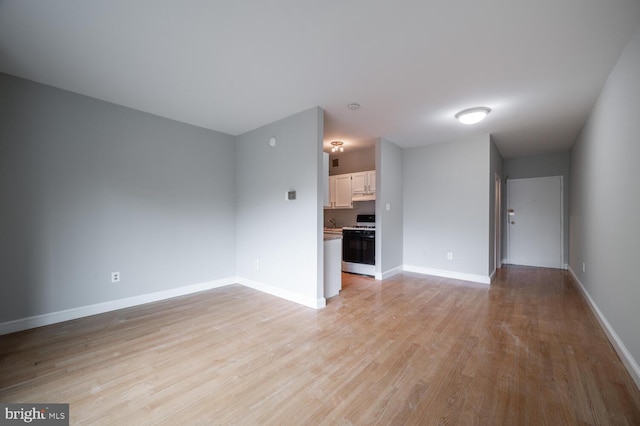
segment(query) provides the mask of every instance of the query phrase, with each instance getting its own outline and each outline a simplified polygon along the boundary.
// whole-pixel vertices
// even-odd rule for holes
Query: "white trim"
[[[493,280],[496,274],[497,270],[497,268],[493,270],[489,277],[489,282],[490,284]]]
[[[490,284],[491,280],[489,276],[477,275],[437,269],[408,265],[403,265],[403,271],[413,272],[426,275],[430,275],[461,280],[475,282],[483,284]]]
[[[376,273],[375,279],[378,280],[383,280],[389,278],[402,272],[403,271],[403,267],[401,264],[400,266],[396,267],[384,272],[380,273]]]
[[[583,285],[571,267],[569,265],[568,269],[572,278],[577,285],[578,289],[583,296],[602,327],[610,342],[616,351],[636,385],[640,390],[640,367],[604,315],[600,310]]]
[[[185,286],[157,292],[80,307],[76,308],[23,318],[21,319],[0,323],[0,335],[2,335],[24,330],[53,324],[66,321],[103,313],[145,304],[194,293],[221,287],[232,284],[237,283],[237,277],[230,277],[222,279]]]
[[[325,297],[316,299],[311,298],[286,290],[263,283],[244,278],[238,277],[236,281],[240,284],[258,291],[268,294],[293,302],[312,308],[317,309],[324,308],[326,305],[326,301]]]
[[[327,299],[321,298],[316,300],[305,297],[295,293],[239,277],[228,277],[222,279],[185,286],[147,294],[121,299],[60,311],[0,323],[0,335],[16,332],[89,316],[173,298],[234,284],[238,284],[315,309],[325,308]]]
[[[564,220],[564,176],[560,175],[560,186],[561,184],[560,193],[560,250],[560,254],[561,262],[560,262],[562,269],[567,269],[564,267],[568,264],[565,263],[564,242],[565,225]]]
[[[501,260],[502,250],[502,177],[497,173],[495,173],[494,178],[494,266],[493,264],[495,274],[495,269],[501,268],[502,264]]]
[[[554,268],[552,269],[557,269],[568,270],[569,269],[569,265],[565,263],[562,263],[559,268]],[[503,259],[503,265],[509,265],[506,261],[506,259]],[[544,268],[546,268],[545,266]],[[551,268],[550,266],[549,268]]]

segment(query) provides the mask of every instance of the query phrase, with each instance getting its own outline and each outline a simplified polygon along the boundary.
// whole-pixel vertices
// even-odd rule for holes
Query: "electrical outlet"
[[[255,261],[255,268],[258,269],[260,268],[259,261],[257,258]]]
[[[452,260],[453,258],[453,254],[452,252],[448,252],[447,255],[447,260]]]
[[[586,271],[586,265],[583,261],[582,266],[582,272],[585,273]]]
[[[119,272],[112,272],[111,275],[111,282],[114,283],[120,282],[121,277]]]

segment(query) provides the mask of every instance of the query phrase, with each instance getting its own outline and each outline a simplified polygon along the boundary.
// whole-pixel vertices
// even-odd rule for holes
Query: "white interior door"
[[[542,267],[561,268],[563,264],[562,251],[562,232],[563,226],[562,219],[562,176],[509,180],[507,184],[508,213],[508,243],[509,263],[514,264]]]

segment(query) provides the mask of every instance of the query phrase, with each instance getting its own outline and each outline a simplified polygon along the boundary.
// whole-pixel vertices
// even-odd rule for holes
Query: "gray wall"
[[[322,151],[323,113],[321,108],[313,108],[243,134],[237,137],[237,165],[236,170],[237,192],[236,205],[238,226],[237,231],[237,267],[238,275],[249,280],[302,297],[308,302],[323,298],[322,277],[323,264],[322,205],[324,182],[322,176]],[[288,190],[297,190],[297,200],[287,201],[285,195]],[[271,147],[268,142],[271,136],[277,137],[277,146]],[[256,259],[260,265],[256,269]]]
[[[490,139],[490,165],[489,182],[490,196],[489,205],[490,209],[489,220],[489,269],[490,276],[495,270],[496,263],[495,261],[496,231],[496,214],[499,214],[501,218],[502,216],[501,212],[496,212],[496,175],[500,178],[500,182],[502,182],[503,165],[503,159],[494,142]],[[504,196],[502,198],[501,202],[504,202]],[[503,225],[500,230],[504,229]]]
[[[380,139],[376,142],[377,184],[376,217],[377,223],[376,236],[378,240],[376,258],[376,270],[377,274],[383,274],[403,265],[403,156],[402,149],[385,139]],[[390,204],[390,210],[386,210],[386,204]]]
[[[489,256],[488,252],[490,184],[490,135],[479,135],[462,140],[405,149],[403,153],[404,173],[403,177],[404,217],[403,253],[405,265],[478,275],[488,276]],[[446,252],[454,252],[454,260],[447,260]]]
[[[235,275],[234,137],[173,121],[32,82],[0,74],[0,265],[1,276],[0,322],[134,296]],[[110,282],[111,271],[120,271],[123,280],[117,285]]]
[[[640,334],[637,329],[640,322],[640,289],[637,264],[640,251],[640,166],[640,37],[640,27],[624,50],[619,61],[612,72],[588,119],[571,150],[570,244],[569,259],[570,267],[629,352],[634,359],[637,370],[640,359]],[[639,384],[640,371],[636,370],[636,379]],[[581,270],[583,261],[587,270]]]
[[[507,179],[514,179],[531,178],[553,176],[562,176],[564,185],[563,198],[564,228],[563,243],[564,243],[563,254],[564,263],[568,263],[569,255],[569,205],[570,183],[570,155],[568,151],[552,153],[532,156],[505,159],[503,163],[503,181]],[[508,205],[507,192],[505,183],[503,194],[503,212],[502,216],[503,222],[502,249],[503,259],[506,257],[508,240],[507,229],[506,210]]]
[[[351,150],[345,147],[345,152],[341,153],[330,153],[329,168],[329,175],[335,175],[344,174],[371,170],[375,170],[376,166],[375,150],[375,146],[372,144],[370,148],[366,148],[357,150]],[[332,160],[337,158],[339,161],[339,167],[332,167],[333,162]]]

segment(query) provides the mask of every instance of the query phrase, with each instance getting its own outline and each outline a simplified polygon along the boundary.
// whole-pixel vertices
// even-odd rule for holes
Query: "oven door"
[[[375,265],[375,231],[367,230],[343,230],[343,260],[344,262]]]

